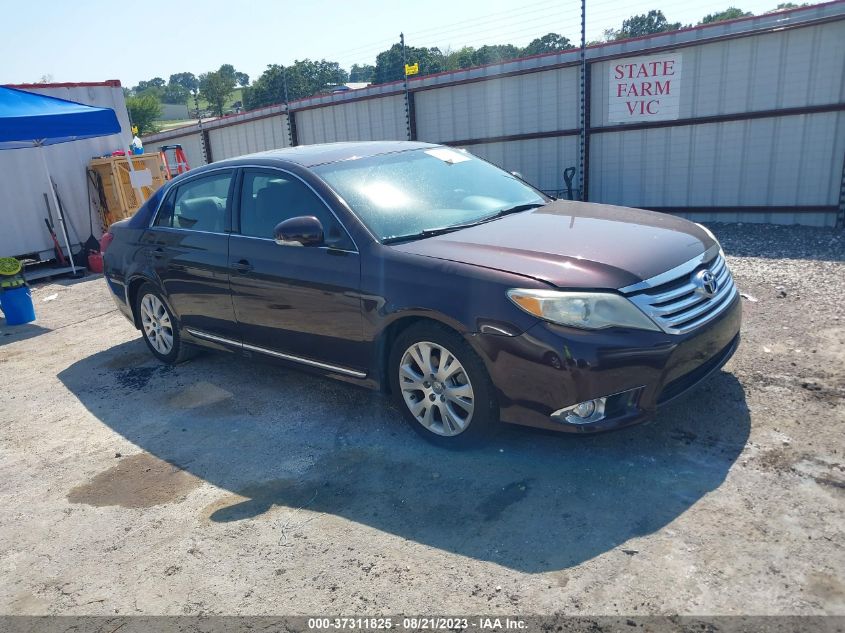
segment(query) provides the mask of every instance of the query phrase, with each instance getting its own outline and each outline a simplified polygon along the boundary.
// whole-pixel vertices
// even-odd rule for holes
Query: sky
[[[375,63],[376,54],[398,41],[400,31],[404,31],[407,45],[458,49],[465,45],[508,43],[521,46],[548,32],[561,33],[577,43],[580,37],[580,0],[524,0],[521,4],[512,0],[205,0],[201,2],[146,0],[134,3],[99,0],[0,0],[6,28],[0,42],[0,84],[37,82],[46,75],[52,82],[75,82],[119,79],[125,87],[136,85],[138,81],[187,71],[198,74],[228,63],[255,80],[270,63],[287,64],[303,58],[336,60],[348,70],[353,63]],[[705,15],[733,5],[758,14],[775,7],[779,0],[651,0],[647,4],[630,0],[587,0],[587,40],[598,39],[606,28],[618,28],[626,17],[660,8],[670,22],[695,23]]]

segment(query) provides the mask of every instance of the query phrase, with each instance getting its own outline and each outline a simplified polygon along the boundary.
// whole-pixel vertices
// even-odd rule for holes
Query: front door
[[[367,365],[362,333],[359,256],[349,235],[326,205],[304,181],[283,170],[249,168],[243,170],[239,208],[239,227],[230,237],[229,254],[232,297],[240,336],[248,350],[251,346],[284,354],[311,364],[322,363],[363,372]],[[316,216],[324,226],[324,244],[307,247],[277,244],[273,238],[273,229],[280,221],[303,215]]]
[[[228,169],[214,172],[187,180],[170,191],[160,207],[153,224],[143,235],[144,249],[160,281],[165,295],[182,327],[225,337],[237,336],[230,292],[228,259],[229,237],[227,228],[231,220],[231,193],[235,170]]]

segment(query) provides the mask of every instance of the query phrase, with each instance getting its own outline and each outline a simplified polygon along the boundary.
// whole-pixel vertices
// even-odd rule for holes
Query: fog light
[[[583,425],[594,423],[604,419],[605,413],[606,397],[602,397],[596,399],[588,400],[560,410],[554,413],[552,417],[563,417],[567,423]]]
[[[596,409],[596,400],[592,400],[586,402],[580,403],[573,408],[572,414],[580,418],[589,418],[595,413]]]

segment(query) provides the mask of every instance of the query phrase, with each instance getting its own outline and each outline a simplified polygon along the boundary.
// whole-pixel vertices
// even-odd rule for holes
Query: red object
[[[44,220],[53,241],[54,245],[54,251],[58,260],[63,266],[67,264],[67,261],[62,251],[52,226],[49,220],[46,217]]]
[[[181,145],[176,144],[174,145],[166,145],[160,147],[160,155],[167,178],[171,179],[177,175],[184,173],[190,170],[187,158]],[[168,152],[173,150],[173,165],[168,160]]]
[[[115,157],[118,156],[125,156],[126,154],[126,152],[122,150],[116,150],[111,153],[111,156]]]
[[[100,253],[101,257],[104,254],[111,243],[114,237],[110,232],[105,232],[102,236],[100,240]]]
[[[88,267],[92,272],[99,273],[103,273],[103,258],[102,253],[92,251],[89,254],[87,259],[88,261]]]

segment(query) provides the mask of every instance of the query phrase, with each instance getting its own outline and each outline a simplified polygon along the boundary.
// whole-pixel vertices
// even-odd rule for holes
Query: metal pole
[[[43,145],[39,145],[37,148],[47,182],[50,195],[54,205],[61,229],[64,240],[68,253],[68,260],[71,266],[72,274],[76,275],[76,268],[73,259],[73,255],[70,244],[65,224],[64,214],[62,213],[51,178],[46,158],[46,152]]]
[[[283,76],[284,101],[286,117],[286,124],[289,146],[293,146],[293,137],[290,117],[291,117],[290,111],[288,89],[286,66],[282,66]]]
[[[201,120],[198,99],[198,89],[193,92],[195,107],[195,111],[200,137],[200,143],[203,156],[203,160],[204,164],[208,164],[208,154],[205,142],[205,137]]]
[[[581,0],[581,31],[580,54],[580,71],[579,76],[580,93],[579,116],[579,170],[578,168],[579,198],[582,201],[586,199],[585,192],[585,170],[587,167],[585,158],[586,154],[586,59],[585,51],[586,47],[586,0]]]
[[[412,140],[411,137],[410,110],[408,82],[406,68],[407,64],[405,42],[403,33],[400,33],[400,41],[402,50],[403,74],[403,80],[405,100],[406,132],[408,141]]]
[[[842,229],[845,228],[845,157],[843,157],[842,176],[841,176],[839,201],[837,218],[836,223],[836,228]]]

